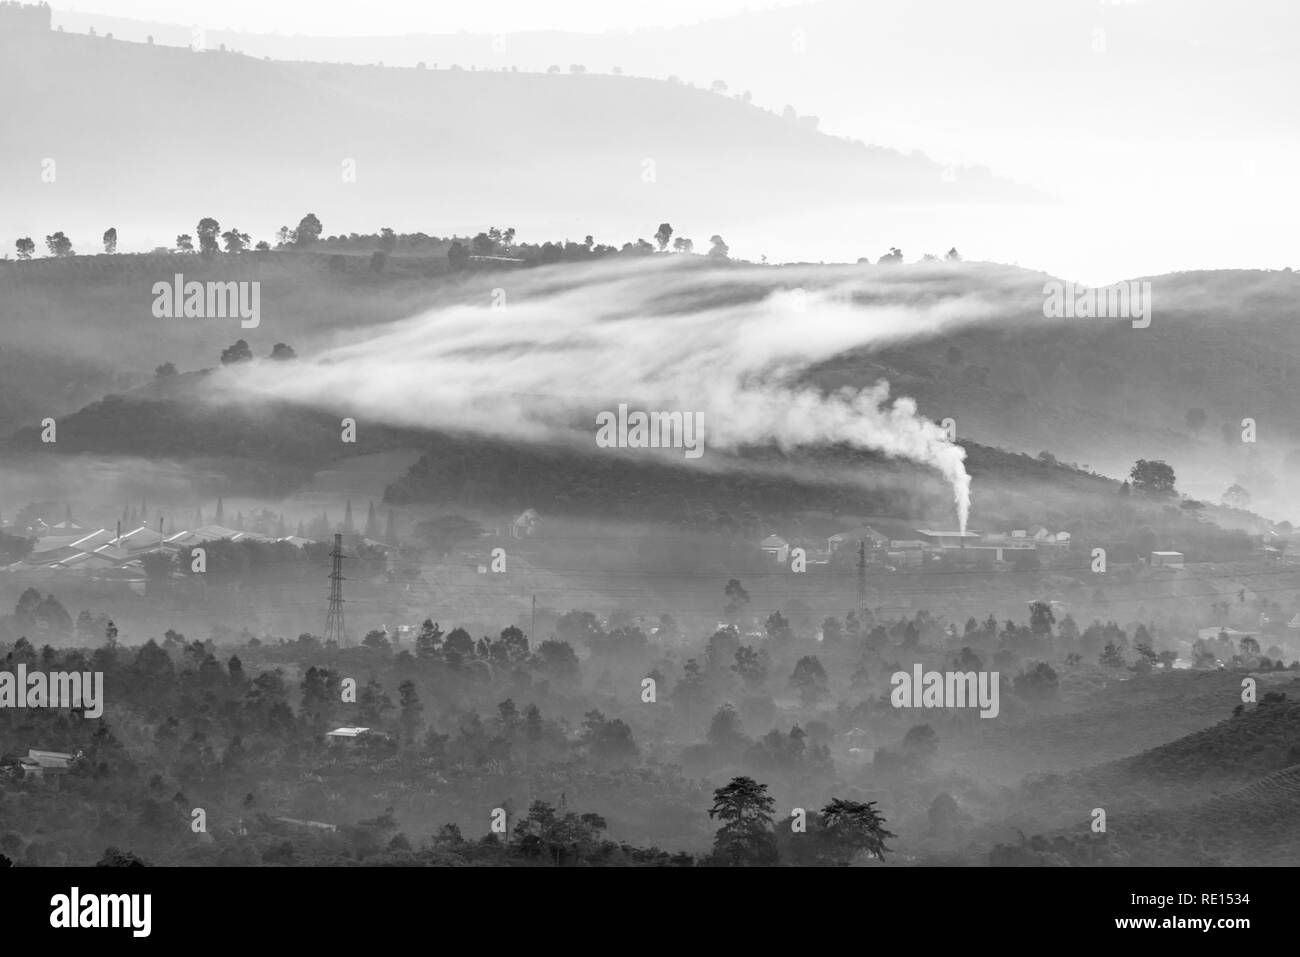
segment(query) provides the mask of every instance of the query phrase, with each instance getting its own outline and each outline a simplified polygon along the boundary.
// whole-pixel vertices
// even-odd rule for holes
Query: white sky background
[[[679,25],[775,5],[769,2],[733,0],[488,0],[475,0],[469,3],[440,0],[296,0],[102,0],[79,0],[73,3],[52,3],[56,9],[199,26],[206,28],[337,36],[371,36],[421,32],[437,33],[462,31],[499,33],[538,30],[559,30],[585,32]]]

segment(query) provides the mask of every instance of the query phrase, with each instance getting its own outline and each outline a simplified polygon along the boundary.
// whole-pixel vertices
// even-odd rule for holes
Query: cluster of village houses
[[[1027,550],[1035,550],[1040,558],[1049,558],[1069,551],[1071,534],[1063,531],[1053,532],[1041,525],[1003,533],[989,533],[973,531],[914,529],[910,538],[893,538],[866,525],[821,538],[803,536],[787,539],[775,533],[760,541],[760,547],[776,564],[789,565],[795,549],[802,549],[804,561],[809,565],[829,564],[836,553],[845,548],[856,552],[862,542],[867,562],[895,569],[920,566],[930,559],[941,556],[950,561],[974,564],[1013,562],[1017,553]],[[1182,563],[1179,553],[1152,553],[1168,557],[1168,564]]]
[[[21,573],[82,573],[90,577],[123,582],[141,593],[146,583],[141,560],[148,554],[158,552],[175,555],[205,543],[225,539],[234,541],[285,542],[301,547],[310,543],[310,539],[294,535],[277,538],[211,524],[167,534],[158,529],[142,526],[127,531],[92,528],[70,520],[36,529],[38,537],[32,552],[24,560],[5,566],[5,570]]]
[[[75,754],[35,749],[29,749],[25,755],[17,754],[10,757],[0,757],[0,774],[45,782],[58,787],[58,778],[72,771],[83,758],[82,751]],[[334,746],[351,743],[367,737],[390,738],[392,736],[363,727],[340,727],[326,734],[325,740]],[[291,819],[282,819],[289,823],[314,823],[310,822],[298,822]],[[333,825],[319,825],[333,829]]]
[[[828,565],[836,553],[846,548],[856,555],[860,543],[865,545],[865,559],[870,564],[896,570],[921,566],[930,560],[941,559],[947,563],[978,565],[1012,564],[1027,550],[1034,552],[1042,565],[1049,567],[1072,550],[1071,533],[1064,531],[1053,531],[1042,525],[1000,532],[937,530],[931,528],[893,529],[903,535],[895,537],[865,524],[823,537],[808,533],[787,537],[773,533],[762,539],[758,546],[775,564],[789,566],[796,550],[801,548],[804,565]],[[1300,547],[1287,548],[1291,541],[1277,531],[1270,531],[1259,549],[1260,558],[1300,565]],[[1185,553],[1171,550],[1155,550],[1139,558],[1139,562],[1152,568],[1181,569],[1185,567]]]
[[[1063,531],[1053,533],[1043,525],[1001,533],[926,529],[912,529],[912,539],[894,539],[865,524],[822,538],[795,535],[788,539],[776,534],[767,535],[758,545],[775,564],[790,567],[796,549],[802,549],[806,565],[828,565],[836,553],[844,549],[855,555],[861,543],[866,562],[879,569],[894,570],[918,567],[935,558],[958,564],[992,564],[1011,563],[1026,550],[1032,550],[1044,565],[1070,552],[1071,534]],[[1257,631],[1243,631],[1218,625],[1201,629],[1197,637],[1209,641],[1224,633],[1235,641],[1243,637],[1258,637],[1270,620],[1261,614]],[[1141,560],[1151,568],[1184,569],[1184,553],[1160,549]],[[1254,602],[1258,595],[1243,584],[1238,590],[1235,586],[1226,593],[1239,594],[1241,603]],[[1287,634],[1300,634],[1300,613],[1287,622]],[[1050,601],[1058,619],[1070,611],[1066,602]],[[1281,552],[1274,547],[1271,551],[1280,556]]]
[[[114,530],[98,528],[68,518],[53,525],[40,520],[32,529],[3,529],[11,534],[36,537],[36,545],[26,559],[7,565],[0,565],[0,569],[17,573],[79,573],[91,578],[124,583],[139,593],[144,593],[146,582],[142,561],[147,554],[161,552],[176,555],[208,542],[223,540],[290,544],[300,548],[315,541],[300,535],[271,536],[234,529],[217,524],[205,524],[194,528],[164,533],[161,529],[142,525],[123,532],[120,525]],[[483,528],[483,538],[533,538],[540,523],[536,510],[528,509],[507,523]],[[360,543],[383,552],[395,551],[394,545],[363,536]]]

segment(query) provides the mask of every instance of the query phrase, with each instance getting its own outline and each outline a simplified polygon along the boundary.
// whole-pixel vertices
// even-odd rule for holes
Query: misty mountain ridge
[[[1300,273],[1257,271],[1195,272],[1151,278],[1153,317],[1150,328],[1135,329],[1125,320],[1043,318],[1045,274],[993,264],[952,263],[902,266],[828,266],[813,273],[832,283],[860,275],[868,284],[852,298],[855,308],[935,308],[944,303],[998,302],[988,319],[898,337],[812,365],[803,380],[824,390],[888,380],[895,395],[913,396],[932,421],[954,418],[958,439],[1033,454],[1043,452],[1122,479],[1137,458],[1170,461],[1184,491],[1214,503],[1234,481],[1248,490],[1253,508],[1280,519],[1297,513],[1288,478],[1300,464],[1300,433],[1289,410],[1300,401],[1300,381],[1283,357],[1300,347],[1300,332],[1290,320],[1291,298],[1300,292]],[[247,338],[258,356],[284,341],[306,356],[381,323],[487,294],[499,280],[488,274],[449,275],[443,241],[431,240],[428,252],[398,249],[385,276],[367,271],[365,252],[345,252],[345,273],[329,273],[331,243],[321,243],[321,253],[280,252],[219,256],[209,262],[193,256],[124,256],[32,261],[0,269],[12,329],[22,329],[21,347],[0,354],[15,370],[4,387],[23,390],[23,403],[6,407],[9,429],[23,425],[22,408],[66,414],[91,397],[55,388],[67,375],[33,376],[46,354],[79,367],[87,382],[98,381],[105,356],[119,355],[139,383],[152,366],[170,360],[182,369],[206,366],[236,338]],[[244,331],[231,324],[158,320],[149,313],[149,285],[178,273],[197,279],[261,279],[266,325]],[[678,311],[759,300],[766,293],[738,272],[699,257],[698,282],[657,308]],[[67,323],[93,307],[96,328],[117,330],[108,340],[67,334]],[[602,276],[560,265],[544,273],[551,287]],[[1253,441],[1243,441],[1245,419],[1254,421]],[[808,281],[792,270],[789,288]],[[794,267],[770,267],[778,279]]]
[[[170,244],[176,228],[161,213],[173,208],[207,208],[263,238],[281,225],[265,218],[267,208],[312,208],[327,222],[364,226],[381,210],[399,232],[434,221],[450,232],[478,231],[482,221],[508,221],[534,236],[557,226],[602,235],[626,233],[628,224],[677,220],[702,240],[712,232],[750,237],[775,216],[827,216],[845,201],[925,214],[929,206],[1035,199],[1031,192],[974,170],[957,183],[943,182],[943,167],[931,160],[836,139],[736,99],[679,84],[621,76],[408,69],[268,61],[213,49],[204,52],[54,32],[33,36],[0,33],[0,82],[31,91],[13,101],[0,154],[0,195],[11,231],[40,236],[61,228],[85,251],[84,237],[102,232],[103,197],[111,197],[124,250]],[[238,131],[238,150],[218,150],[204,137],[178,136],[165,155],[142,146],[175,117],[197,117],[206,129]],[[113,163],[101,162],[101,145],[115,142]],[[763,195],[761,211],[741,198]]]

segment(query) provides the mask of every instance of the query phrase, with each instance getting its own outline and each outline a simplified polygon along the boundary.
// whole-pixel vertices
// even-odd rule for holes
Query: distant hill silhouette
[[[10,91],[0,163],[0,199],[7,231],[39,238],[62,229],[81,252],[91,251],[111,219],[124,251],[165,245],[205,214],[269,240],[288,209],[315,210],[328,233],[392,226],[399,231],[464,232],[505,220],[530,236],[562,229],[604,241],[669,220],[703,249],[711,233],[760,235],[760,223],[818,215],[830,220],[846,200],[900,207],[1032,198],[1030,192],[983,174],[946,184],[939,163],[837,139],[727,96],[664,81],[615,76],[387,68],[262,60],[217,49],[203,52],[53,31],[39,39],[0,30],[0,84]],[[54,162],[55,180],[41,180],[46,159]]]

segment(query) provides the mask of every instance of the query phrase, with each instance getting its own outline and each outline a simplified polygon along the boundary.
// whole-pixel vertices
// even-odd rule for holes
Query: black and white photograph
[[[409,868],[764,868],[754,892],[785,899],[780,869],[831,869],[817,896],[983,894],[1074,907],[1109,938],[1167,929],[1245,944],[1269,923],[1252,872],[1300,864],[1300,117],[1300,7],[1286,0],[483,0],[473,5],[390,0],[2,0],[0,26],[0,887],[41,888],[20,922],[87,940],[165,939],[169,893],[282,898],[302,912],[358,892],[409,911],[444,883]],[[590,893],[534,874],[478,880],[477,893]],[[653,894],[711,894],[718,875],[668,875]],[[1104,876],[1106,893],[1062,890],[1086,872]]]

